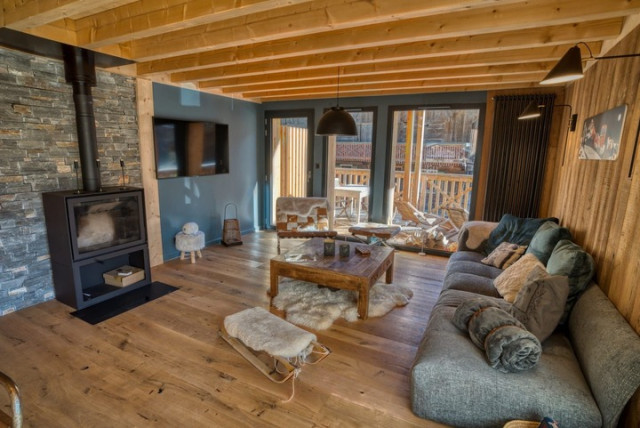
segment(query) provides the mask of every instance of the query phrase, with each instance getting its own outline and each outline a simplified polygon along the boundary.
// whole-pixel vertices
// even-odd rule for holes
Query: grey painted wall
[[[347,108],[377,107],[377,120],[375,132],[374,169],[372,177],[371,208],[371,221],[384,222],[383,202],[389,190],[384,187],[385,163],[384,161],[387,157],[387,144],[390,124],[389,111],[391,107],[412,106],[438,106],[458,104],[486,104],[486,91],[477,92],[423,94],[391,96],[348,98],[340,99],[340,105]],[[314,109],[316,125],[325,110],[335,105],[335,99],[322,99],[320,100],[308,100],[266,103],[262,105],[263,111],[275,110]],[[319,196],[324,194],[323,184],[324,180],[325,148],[326,138],[315,136],[313,141],[314,147],[314,164],[322,167],[313,169],[313,195]],[[264,147],[261,147],[261,157],[264,158]]]
[[[161,223],[164,261],[180,256],[175,247],[174,237],[181,229],[184,223],[194,221],[204,233],[207,245],[221,241],[225,204],[232,203],[237,206],[237,216],[232,206],[228,210],[229,217],[238,219],[242,233],[249,233],[258,229],[259,209],[260,205],[258,183],[259,171],[258,150],[256,143],[259,132],[258,124],[262,119],[261,107],[256,104],[161,84],[153,84],[154,116],[187,120],[203,120],[229,124],[229,151],[230,173],[212,176],[171,178],[158,180]]]

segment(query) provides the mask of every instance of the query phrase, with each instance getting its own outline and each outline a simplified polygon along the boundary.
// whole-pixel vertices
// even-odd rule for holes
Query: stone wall
[[[75,114],[71,86],[65,82],[63,62],[0,48],[0,314],[4,314],[54,298],[46,231],[41,196],[42,192],[76,189],[76,178],[72,165],[79,158],[75,124]],[[120,158],[125,162],[127,184],[141,187],[141,174],[134,78],[98,71],[97,76],[98,84],[92,91],[93,95],[102,182],[103,186],[118,185],[121,179]]]

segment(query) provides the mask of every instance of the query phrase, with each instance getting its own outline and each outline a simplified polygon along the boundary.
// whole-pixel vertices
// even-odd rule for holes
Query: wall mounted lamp
[[[316,135],[341,135],[354,136],[358,135],[357,127],[354,119],[344,108],[339,106],[339,87],[340,71],[338,68],[338,75],[336,101],[336,106],[330,108],[320,119],[316,131]]]
[[[565,54],[539,84],[544,85],[550,85],[562,83],[580,79],[584,76],[583,72],[581,52],[578,46],[580,44],[585,45],[590,55],[587,60],[591,59],[595,60],[634,57],[640,56],[640,53],[636,54],[629,54],[594,57],[591,50],[585,42],[580,42],[568,50]]]
[[[518,116],[518,120],[524,120],[537,118],[541,116],[541,109],[547,106],[543,104],[539,104],[535,101],[531,101],[527,106],[523,112]],[[571,105],[565,104],[554,104],[551,108],[560,107],[568,107],[570,114],[569,128],[571,132],[575,131],[577,123],[577,114],[572,114],[572,109]]]

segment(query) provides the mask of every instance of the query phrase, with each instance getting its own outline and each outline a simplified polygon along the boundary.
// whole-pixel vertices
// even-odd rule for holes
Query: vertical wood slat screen
[[[483,217],[487,221],[497,221],[506,213],[521,217],[537,217],[538,213],[552,116],[555,94],[540,94],[536,95],[506,96],[495,96],[495,111],[485,203]],[[517,119],[531,101],[535,101],[542,106],[541,117],[536,119],[522,120]]]

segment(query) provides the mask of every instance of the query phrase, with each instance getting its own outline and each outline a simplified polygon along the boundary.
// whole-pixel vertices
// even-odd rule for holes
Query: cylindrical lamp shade
[[[341,107],[337,106],[338,107],[333,107],[322,116],[318,124],[316,132],[317,135],[343,135],[354,136],[358,135],[357,129],[355,121],[351,115]]]

